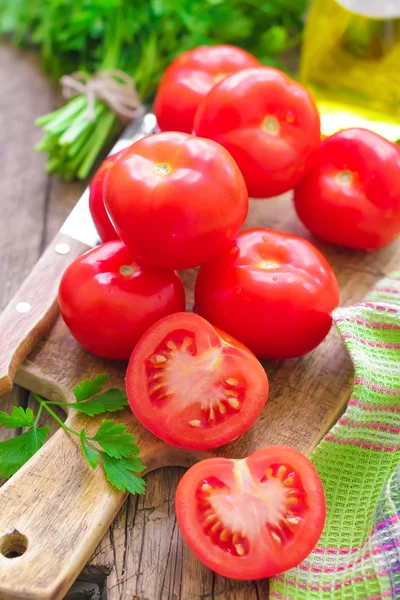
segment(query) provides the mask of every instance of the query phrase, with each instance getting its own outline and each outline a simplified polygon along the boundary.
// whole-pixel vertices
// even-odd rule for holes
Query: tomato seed
[[[211,534],[215,534],[220,529],[221,525],[220,521],[218,520],[212,527],[210,531]]]
[[[294,477],[293,474],[290,474],[283,482],[283,484],[287,486],[291,486],[292,485],[294,481]]]
[[[210,493],[212,490],[213,489],[211,485],[207,483],[205,483],[201,486],[201,490],[206,493]]]
[[[287,499],[287,503],[290,505],[297,505],[299,503],[299,499],[296,497],[290,497]]]
[[[155,362],[158,363],[163,363],[167,361],[166,357],[161,355],[157,355],[156,357],[155,355]]]
[[[281,465],[278,470],[277,475],[277,477],[282,479],[285,476],[287,472],[287,468],[283,465]]]
[[[229,537],[229,530],[224,528],[220,535],[220,541],[224,542],[228,541]]]
[[[182,343],[181,348],[181,350],[186,351],[190,345],[192,340],[189,338],[185,338]]]
[[[286,519],[288,523],[292,524],[293,525],[297,525],[299,522],[299,518],[294,516],[288,516]]]
[[[228,403],[232,408],[237,409],[239,406],[239,402],[236,398],[230,397],[227,400]]]
[[[237,390],[230,389],[229,390],[225,390],[227,394],[228,395],[234,397],[238,398],[237,397],[239,396],[239,392],[235,391]]]
[[[213,514],[208,516],[205,520],[203,524],[203,528],[204,527],[212,523],[216,518],[218,521],[218,518],[216,514],[215,513]]]
[[[279,544],[281,544],[282,540],[281,539],[275,532],[271,532],[271,536],[275,541],[276,542]]]
[[[239,541],[239,534],[236,532],[233,535],[232,542],[235,546]]]

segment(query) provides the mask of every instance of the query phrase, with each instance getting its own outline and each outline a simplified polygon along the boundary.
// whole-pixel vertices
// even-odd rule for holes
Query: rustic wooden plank
[[[1,194],[0,247],[1,258],[0,265],[0,308],[4,307],[6,303],[37,261],[42,244],[44,207],[46,202],[48,178],[45,171],[45,157],[35,152],[34,147],[40,138],[40,132],[34,125],[35,118],[52,108],[53,90],[47,78],[38,72],[36,59],[30,53],[23,55],[5,43],[0,43],[0,160]]]
[[[22,54],[7,44],[0,43],[0,134],[0,174],[1,188],[0,205],[1,209],[0,230],[0,309],[1,311],[37,261],[42,247],[44,210],[46,202],[48,177],[45,171],[45,157],[34,152],[34,145],[40,140],[40,133],[34,125],[35,118],[52,108],[53,92],[51,84],[37,69],[37,57],[32,53]],[[12,392],[1,400],[0,409],[8,412],[13,405],[26,405],[28,395],[26,391],[15,386]],[[0,440],[3,441],[15,435],[15,430],[0,429]]]

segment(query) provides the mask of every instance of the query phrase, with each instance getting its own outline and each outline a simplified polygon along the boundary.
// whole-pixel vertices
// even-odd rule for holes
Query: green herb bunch
[[[101,70],[118,68],[127,72],[133,79],[140,97],[144,103],[152,98],[162,74],[168,64],[181,52],[199,45],[222,43],[234,44],[249,50],[265,64],[279,65],[279,55],[300,42],[302,19],[308,0],[57,0],[14,0],[0,4],[0,34],[11,34],[15,43],[21,46],[33,44],[38,47],[44,69],[58,80],[62,75],[81,70],[91,73]],[[118,129],[116,118],[109,108],[97,103],[95,121],[87,121],[87,103],[85,98],[79,97],[72,100],[63,108],[37,121],[44,128],[45,136],[38,149],[49,153],[48,170],[69,179],[75,177],[86,178],[103,146],[107,145]]]
[[[93,470],[101,463],[110,484],[120,491],[143,494],[145,490],[145,482],[138,474],[146,469],[139,456],[139,448],[135,442],[135,437],[127,431],[127,426],[110,419],[103,420],[95,435],[89,435],[86,428],[76,431],[68,426],[57,416],[52,407],[57,406],[68,407],[91,417],[105,413],[122,410],[128,404],[125,391],[113,388],[103,391],[103,387],[109,378],[109,374],[99,374],[91,380],[86,380],[73,389],[76,402],[49,401],[36,394],[32,395],[38,403],[38,409],[36,417],[31,408],[13,407],[11,413],[0,412],[0,426],[11,429],[18,428],[27,428],[20,435],[0,443],[0,477],[9,478],[42,447],[48,435],[50,426],[40,427],[39,423],[43,410],[47,411],[62,428],[69,434],[79,438],[83,456]]]

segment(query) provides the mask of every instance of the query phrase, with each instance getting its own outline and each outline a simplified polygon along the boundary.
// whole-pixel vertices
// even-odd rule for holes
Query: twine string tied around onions
[[[95,100],[103,101],[117,116],[122,122],[126,122],[138,116],[143,113],[144,108],[140,101],[135,85],[131,77],[121,70],[115,69],[97,71],[92,77],[87,73],[79,71],[71,74],[62,76],[60,80],[63,96],[68,99],[80,94],[85,95],[88,103],[87,114],[89,121],[95,121]]]

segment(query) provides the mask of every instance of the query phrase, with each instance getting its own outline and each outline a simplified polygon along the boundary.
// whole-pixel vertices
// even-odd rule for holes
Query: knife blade
[[[57,294],[59,282],[66,267],[82,253],[100,242],[89,208],[89,189],[87,187],[62,226],[33,269],[4,310],[0,315],[0,397],[11,390],[15,373],[22,362],[38,341],[48,330],[54,322],[58,314]],[[124,131],[109,154],[113,154],[155,131],[156,123],[155,117],[151,112],[147,112],[133,121]]]

